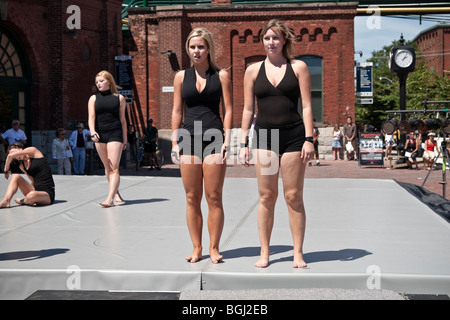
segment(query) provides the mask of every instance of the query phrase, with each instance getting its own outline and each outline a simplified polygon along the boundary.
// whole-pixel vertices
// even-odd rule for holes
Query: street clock
[[[415,52],[414,47],[410,46],[396,46],[391,49],[390,53],[389,62],[389,66],[391,71],[398,74],[402,74],[411,72],[415,70],[416,55]]]

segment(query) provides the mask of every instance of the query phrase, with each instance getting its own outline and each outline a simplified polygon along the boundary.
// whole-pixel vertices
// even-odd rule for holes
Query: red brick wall
[[[114,0],[95,1],[87,0],[29,0],[27,1],[8,1],[7,20],[0,22],[13,30],[24,47],[30,63],[32,80],[31,91],[31,123],[27,124],[34,130],[51,130],[60,127],[67,127],[68,123],[78,120],[87,120],[87,102],[92,92],[95,74],[104,68],[114,73],[114,56],[122,54],[121,9],[122,0]],[[67,33],[66,21],[73,14],[65,12],[70,5],[76,5],[80,7],[81,28],[73,33]],[[88,60],[86,53],[91,53]]]
[[[427,64],[429,68],[432,68],[441,76],[445,75],[450,76],[450,55],[446,54],[445,53],[450,51],[450,26],[437,26],[437,27],[421,34],[416,40],[421,56],[420,58]]]
[[[347,115],[354,116],[354,39],[353,20],[356,13],[355,3],[338,4],[334,3],[324,4],[317,4],[279,5],[221,5],[199,6],[176,6],[129,10],[129,22],[132,38],[136,45],[130,53],[133,57],[134,72],[136,83],[136,103],[133,107],[141,111],[145,118],[148,114],[155,119],[155,125],[159,128],[170,128],[173,93],[163,93],[161,88],[173,85],[173,78],[176,72],[172,69],[167,55],[160,53],[172,49],[182,70],[189,67],[189,60],[185,52],[184,45],[187,35],[194,27],[203,26],[210,30],[215,36],[217,61],[222,68],[231,67],[233,86],[233,127],[239,127],[243,108],[243,77],[247,62],[265,55],[258,36],[265,22],[275,17],[286,22],[298,36],[298,41],[293,45],[297,55],[315,55],[323,57],[323,97],[324,123],[330,125],[337,123],[344,124]],[[160,67],[155,71],[155,64]]]

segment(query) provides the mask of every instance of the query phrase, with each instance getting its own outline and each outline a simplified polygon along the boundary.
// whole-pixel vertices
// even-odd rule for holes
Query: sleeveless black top
[[[39,190],[51,188],[54,188],[55,186],[50,167],[45,157],[43,158],[30,158],[30,166],[28,170],[25,169],[26,173],[34,179],[34,185],[35,189]]]
[[[182,88],[182,97],[186,105],[186,113],[183,128],[189,131],[192,136],[194,133],[194,121],[201,121],[202,127],[202,133],[211,128],[221,130],[223,133],[223,124],[220,115],[220,102],[222,94],[222,88],[218,72],[211,67],[206,71],[206,85],[202,92],[198,92],[196,85],[196,75],[194,66],[185,70]]]
[[[296,123],[302,120],[301,116],[298,111],[298,107],[300,95],[300,89],[298,80],[293,70],[290,62],[288,61],[284,77],[276,87],[268,80],[265,69],[265,61],[263,61],[254,84],[254,91],[257,99],[258,111],[256,122],[256,124],[267,126],[275,126],[279,127]]]
[[[96,94],[95,109],[96,116],[95,119],[95,129],[100,132],[102,131],[121,130],[122,128],[120,120],[120,101],[119,96],[112,94],[110,90],[105,91]]]

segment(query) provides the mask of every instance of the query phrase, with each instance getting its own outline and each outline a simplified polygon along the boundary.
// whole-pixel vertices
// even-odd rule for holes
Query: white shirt
[[[10,145],[16,142],[21,143],[21,140],[27,141],[27,138],[24,132],[20,129],[19,128],[16,132],[12,127],[11,129],[9,129],[2,134],[3,139],[7,140],[9,144]]]

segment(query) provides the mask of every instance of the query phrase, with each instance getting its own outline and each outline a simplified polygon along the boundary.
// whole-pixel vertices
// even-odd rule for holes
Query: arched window
[[[27,112],[29,104],[29,76],[27,72],[27,65],[24,56],[24,51],[14,36],[6,29],[0,28],[0,115],[0,125],[8,129],[13,119],[19,120],[22,129],[26,132],[28,136],[31,132],[28,125],[29,121],[29,112]]]
[[[23,71],[22,62],[19,56],[18,50],[13,44],[7,35],[0,30],[0,77],[23,77]]]
[[[322,62],[323,58],[319,56],[309,55],[302,55],[295,58],[303,61],[307,64],[310,74],[311,80],[311,99],[313,112],[313,116],[316,120],[317,123],[323,123],[323,71]],[[299,103],[299,111],[301,115],[301,103]]]

